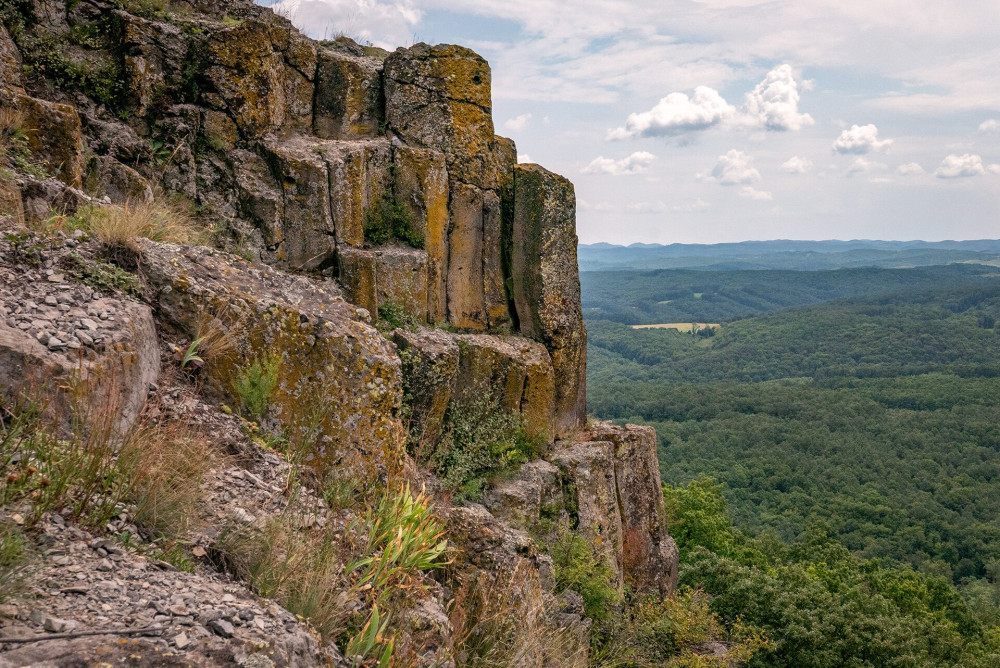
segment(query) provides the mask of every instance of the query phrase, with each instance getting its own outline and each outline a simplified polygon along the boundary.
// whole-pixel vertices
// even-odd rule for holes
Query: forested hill
[[[680,270],[581,272],[582,304],[586,318],[614,321],[627,324],[694,322],[723,323],[781,309],[867,295],[887,295],[903,291],[934,289],[946,285],[990,284],[996,282],[998,268],[976,264],[954,264],[911,269],[862,268],[827,271],[756,270],[752,271],[716,271]]]
[[[654,425],[660,438],[660,465],[682,558],[681,582],[708,593],[712,609],[731,624],[748,623],[764,629],[774,645],[750,664],[762,668],[813,666],[1000,666],[1000,362],[1000,276],[992,269],[951,266],[906,270],[846,270],[827,272],[607,272],[582,275],[589,335],[588,409],[595,417]],[[669,329],[633,329],[632,322],[722,322],[712,336]],[[687,294],[669,303],[668,288]]]
[[[939,242],[858,240],[848,241],[808,241],[774,240],[719,244],[637,244],[622,246],[603,243],[579,245],[580,270],[687,268],[718,270],[777,269],[806,270],[822,270],[856,267],[875,267],[902,268],[964,262],[992,263],[1000,260],[1000,240],[944,241]]]

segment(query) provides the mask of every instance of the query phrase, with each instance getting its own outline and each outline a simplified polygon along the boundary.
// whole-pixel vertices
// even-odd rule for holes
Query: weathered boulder
[[[555,525],[565,520],[565,501],[562,488],[559,469],[551,463],[544,460],[537,460],[522,465],[516,475],[511,479],[501,481],[488,491],[483,502],[493,515],[523,530],[529,531],[535,529],[544,528],[539,526],[539,519],[550,519]]]
[[[334,141],[322,142],[318,147],[320,154],[327,164],[329,172],[330,206],[334,227],[336,242],[341,245],[361,247],[365,244],[364,229],[366,217],[383,196],[390,182],[391,151],[388,141],[379,139],[360,141]]]
[[[330,181],[326,162],[313,150],[313,146],[303,137],[287,141],[267,141],[263,143],[264,156],[270,166],[275,182],[281,184],[283,196],[280,220],[282,230],[278,258],[287,266],[299,268],[315,268],[325,263],[332,255],[336,248],[333,219],[331,215]]]
[[[395,167],[394,190],[396,200],[408,209],[416,230],[424,237],[424,248],[427,253],[427,322],[438,323],[447,321],[447,299],[449,200],[448,177],[444,155],[435,150],[393,146],[393,163]]]
[[[377,136],[384,119],[384,96],[381,75],[381,63],[378,59],[355,53],[345,46],[335,42],[324,45],[318,52],[316,72],[315,104],[313,118],[313,130],[318,137],[329,139],[349,139]]]
[[[563,437],[584,426],[586,416],[586,332],[582,316],[577,258],[577,239],[575,227],[575,193],[571,182],[536,165],[517,165],[515,173],[512,242],[512,292],[521,333],[545,343],[551,354],[556,376],[556,434]]]
[[[159,319],[192,338],[207,321],[233,334],[238,344],[236,353],[202,367],[212,389],[239,405],[237,382],[252,361],[277,362],[277,381],[265,416],[292,441],[305,446],[305,461],[323,474],[337,467],[339,475],[354,476],[362,486],[399,471],[405,454],[403,432],[399,417],[402,397],[399,359],[391,347],[366,320],[364,312],[345,302],[332,281],[320,282],[285,274],[209,249],[142,242],[140,260],[149,284],[156,292],[154,301]]]
[[[458,370],[459,348],[453,336],[443,331],[425,328],[414,332],[398,329],[393,333],[393,340],[397,346],[402,364],[403,388],[409,410],[408,421],[411,454],[421,463],[432,458],[443,433],[446,412],[452,397]]]
[[[242,149],[237,149],[230,152],[228,157],[233,170],[238,213],[253,224],[260,236],[262,245],[269,253],[269,259],[276,263],[282,258],[287,259],[287,251],[281,248],[284,237],[284,188],[278,185],[266,161],[256,153]]]
[[[562,487],[567,490],[566,504],[570,518],[571,528],[586,539],[613,570],[619,589],[623,584],[623,564],[622,555],[623,533],[615,471],[614,445],[607,441],[593,441],[574,444],[566,449],[555,452],[548,459],[559,468],[563,482]]]
[[[626,581],[639,591],[654,591],[664,595],[674,590],[677,584],[679,551],[667,530],[657,453],[657,440],[655,430],[649,426],[628,425],[620,427],[600,422],[589,430],[591,438],[612,443],[614,447],[614,468],[623,536],[622,549],[622,563]]]
[[[391,131],[408,144],[440,150],[447,156],[449,176],[455,180],[488,189],[497,188],[497,178],[492,158],[496,143],[492,116],[490,65],[482,58],[467,48],[451,45],[431,46],[421,43],[408,48],[399,48],[385,60],[386,121]]]
[[[22,128],[25,132],[34,159],[43,163],[47,171],[69,186],[80,189],[85,166],[84,144],[80,118],[75,107],[30,97],[19,97],[18,107],[23,117]]]
[[[235,26],[212,31],[204,47],[206,64],[204,75],[212,89],[202,95],[203,100],[214,108],[226,110],[236,123],[242,136],[247,139],[256,139],[279,128],[285,120],[286,99],[284,58],[272,46],[268,24],[251,18]]]
[[[147,202],[153,200],[153,193],[150,183],[135,170],[119,162],[113,158],[105,156],[94,156],[87,167],[88,179],[98,184],[95,191],[91,194],[95,196],[108,196],[113,203],[136,202]]]
[[[180,79],[182,75],[180,70],[187,54],[188,44],[181,28],[170,23],[153,21],[122,11],[115,11],[114,17],[121,46],[122,72],[125,102],[139,116],[145,115],[152,104],[156,95],[162,93],[165,87]]]
[[[452,400],[456,406],[489,400],[497,402],[499,408],[509,413],[519,415],[527,436],[543,446],[551,443],[553,432],[553,417],[554,377],[550,358],[544,346],[524,338],[466,334],[455,336],[460,350],[458,372]]]
[[[10,401],[23,391],[42,403],[43,410],[63,429],[70,429],[73,414],[87,417],[93,428],[122,431],[134,421],[143,406],[151,384],[158,380],[160,359],[152,315],[148,307],[131,299],[101,293],[72,280],[69,271],[59,269],[47,276],[38,270],[6,262],[3,256],[9,252],[6,242],[0,242],[0,400]],[[108,423],[116,414],[120,417],[115,423]]]

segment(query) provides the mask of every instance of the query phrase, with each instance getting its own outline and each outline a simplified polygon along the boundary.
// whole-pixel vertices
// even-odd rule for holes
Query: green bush
[[[389,180],[378,201],[365,212],[363,225],[366,242],[373,245],[382,245],[394,240],[399,240],[414,248],[423,248],[424,235],[416,226],[411,210],[395,197],[395,170],[391,167]]]
[[[244,368],[238,376],[235,383],[235,390],[241,401],[244,411],[251,417],[258,420],[264,416],[270,404],[272,394],[278,383],[278,376],[281,359],[279,355],[271,355],[262,359],[256,359],[248,366]]]
[[[606,560],[597,556],[588,541],[576,532],[566,530],[557,539],[549,551],[553,561],[557,592],[570,589],[580,594],[583,598],[586,615],[597,622],[610,620],[621,608],[623,601],[622,594],[614,584],[614,573]]]
[[[480,500],[488,482],[539,456],[541,445],[526,434],[519,414],[506,411],[497,395],[486,393],[482,397],[460,404],[453,402],[446,416],[446,430],[442,441],[428,465],[456,495],[458,499]]]

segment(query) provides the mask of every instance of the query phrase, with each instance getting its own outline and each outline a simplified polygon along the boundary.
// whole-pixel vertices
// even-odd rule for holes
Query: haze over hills
[[[959,262],[992,263],[1000,261],[1000,240],[929,241],[837,240],[809,241],[783,240],[753,241],[715,244],[636,244],[625,246],[603,243],[579,245],[579,263],[581,271],[617,269],[661,269],[682,268],[712,270],[743,270],[766,269],[813,270],[861,267],[900,268],[947,264]]]

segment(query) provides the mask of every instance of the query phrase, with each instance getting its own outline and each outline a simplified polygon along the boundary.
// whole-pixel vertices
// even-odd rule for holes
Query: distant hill
[[[745,270],[764,269],[815,270],[868,267],[901,268],[968,262],[973,263],[1000,263],[1000,240],[979,240],[927,242],[923,241],[837,240],[813,241],[775,240],[717,244],[637,244],[622,246],[604,243],[581,244],[578,250],[580,271],[620,269],[661,269],[682,268],[712,270]]]

